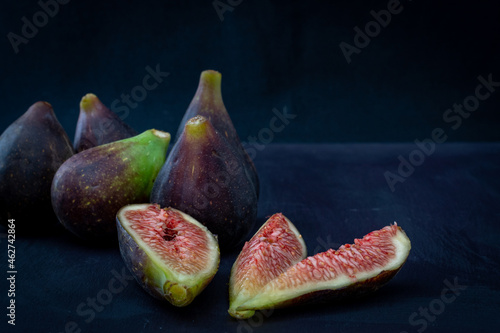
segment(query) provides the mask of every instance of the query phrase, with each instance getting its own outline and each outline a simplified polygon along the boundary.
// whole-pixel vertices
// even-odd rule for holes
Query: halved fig
[[[194,299],[211,281],[218,269],[220,258],[218,242],[214,236],[207,228],[187,214],[172,208],[161,209],[159,205],[147,204],[133,204],[121,208],[117,215],[117,224],[120,252],[128,268],[142,287],[151,295],[160,299],[165,299],[175,306],[181,307],[190,304]]]
[[[317,302],[323,302],[338,298],[358,295],[376,290],[393,278],[403,265],[408,257],[411,247],[410,241],[402,229],[395,223],[380,230],[371,232],[361,239],[355,239],[354,244],[347,244],[342,246],[336,251],[332,249],[309,257],[290,267],[283,273],[266,284],[256,296],[237,307],[234,311],[251,311]]]
[[[236,318],[242,319],[252,317],[255,311],[251,310],[247,311],[238,311],[236,309],[246,302],[258,295],[266,284],[284,272],[290,267],[306,257],[307,253],[306,247],[303,239],[294,225],[281,213],[276,213],[267,220],[250,240],[246,242],[241,252],[233,265],[230,278],[230,306],[229,310],[230,315]]]

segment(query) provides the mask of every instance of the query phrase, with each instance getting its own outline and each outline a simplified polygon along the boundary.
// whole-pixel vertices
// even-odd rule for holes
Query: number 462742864
[[[15,245],[14,247],[15,239],[15,219],[11,219],[7,221],[9,222],[8,226],[8,248],[8,257],[9,269],[14,271],[15,267]]]

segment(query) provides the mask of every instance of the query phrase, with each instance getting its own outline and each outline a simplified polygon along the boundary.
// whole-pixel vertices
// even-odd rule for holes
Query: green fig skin
[[[116,241],[116,214],[121,207],[134,203],[147,202],[154,182],[159,171],[165,161],[166,152],[170,141],[170,134],[165,132],[152,129],[130,138],[91,148],[74,155],[61,166],[54,177],[51,190],[52,206],[61,224],[73,233],[83,239],[98,243]]]
[[[97,146],[132,137],[138,134],[135,130],[128,125],[115,113],[110,110],[100,101],[96,95],[89,93],[82,98],[80,104],[80,111],[75,132],[74,141],[74,151],[79,152]]]
[[[372,278],[358,282],[341,289],[328,289],[311,292],[294,298],[276,302],[271,301],[256,307],[254,306],[242,306],[237,309],[244,315],[240,319],[247,319],[253,316],[255,311],[271,309],[278,309],[296,306],[306,306],[331,303],[331,302],[340,301],[348,299],[356,299],[372,293],[376,291],[388,283],[400,270],[400,267],[399,269],[384,271]]]
[[[229,115],[222,99],[221,86],[222,74],[213,70],[206,70],[201,73],[198,88],[181,122],[176,135],[176,142],[181,135],[188,120],[198,115],[202,116],[208,119],[216,130],[222,134],[225,138],[243,158],[245,169],[254,184],[255,190],[258,198],[260,189],[258,174],[255,166],[252,160],[248,154],[244,149],[242,145],[236,130]]]
[[[207,119],[201,116],[196,116],[187,122],[183,133],[173,147],[165,164],[159,174],[153,188],[150,201],[164,207],[172,207],[185,212],[203,224],[213,233],[217,235],[221,251],[229,251],[237,246],[248,234],[255,222],[257,213],[257,198],[254,186],[252,181],[246,172],[243,159]]]
[[[16,230],[42,229],[48,226],[44,220],[50,220],[54,215],[52,209],[50,195],[52,179],[60,165],[74,154],[72,146],[67,134],[57,119],[52,107],[49,103],[41,101],[34,104],[19,118],[6,129],[0,137],[0,198],[1,224],[6,225],[8,219],[16,219]]]

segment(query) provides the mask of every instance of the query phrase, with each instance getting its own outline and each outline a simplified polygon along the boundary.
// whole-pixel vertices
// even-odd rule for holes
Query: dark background
[[[495,1],[469,2],[400,1],[402,9],[359,54],[352,54],[352,62],[348,64],[339,46],[342,41],[354,45],[355,26],[362,28],[374,19],[369,12],[387,9],[388,1],[335,1],[334,5],[326,1],[243,1],[224,13],[222,22],[211,1],[72,1],[59,7],[58,12],[25,44],[20,44],[17,55],[7,36],[11,32],[21,36],[24,16],[33,23],[33,16],[42,9],[36,1],[8,1],[0,4],[1,59],[1,85],[2,111],[0,117],[0,127],[2,131],[34,102],[44,99],[52,104],[61,123],[73,140],[81,96],[94,92],[108,107],[123,94],[129,94],[134,87],[142,84],[146,65],[171,74],[130,111],[124,120],[140,132],[153,127],[174,133],[195,91],[201,70],[214,69],[223,74],[222,91],[226,106],[243,142],[269,125],[273,108],[286,109],[298,118],[275,136],[273,142],[406,142],[429,137],[434,127],[450,127],[442,119],[444,111],[474,93],[478,76],[492,74],[494,80],[500,81],[499,50],[500,11]],[[495,92],[455,131],[448,131],[448,141],[496,141],[500,139],[499,93]]]
[[[455,131],[442,118],[445,111],[474,93],[480,75],[500,82],[500,10],[494,1],[468,2],[401,1],[402,11],[348,63],[338,45],[342,42],[353,44],[355,26],[362,28],[373,19],[369,11],[386,9],[388,1],[242,1],[220,19],[211,1],[68,1],[16,54],[7,36],[10,32],[21,35],[24,16],[30,23],[41,8],[37,1],[5,1],[0,4],[0,62],[1,92],[0,132],[38,100],[50,101],[69,136],[73,139],[81,96],[92,91],[108,106],[133,90],[142,84],[148,66],[170,73],[160,85],[129,111],[125,121],[140,132],[153,127],[174,133],[197,87],[200,72],[208,68],[221,71],[224,101],[243,142],[268,127],[276,109],[297,115],[283,131],[274,134],[272,144],[257,154],[255,161],[261,182],[258,216],[253,232],[273,213],[282,212],[301,230],[310,255],[346,243],[397,220],[413,242],[408,262],[389,285],[363,300],[339,302],[323,306],[277,310],[259,321],[235,321],[227,315],[229,273],[238,251],[221,256],[221,265],[213,281],[189,307],[178,309],[150,298],[133,280],[88,322],[76,311],[79,305],[107,290],[109,281],[125,267],[117,247],[96,248],[77,240],[54,220],[55,231],[42,235],[16,236],[17,327],[7,326],[4,305],[7,280],[2,277],[2,332],[60,332],[73,321],[82,332],[293,332],[297,331],[340,332],[491,332],[499,327],[500,291],[497,274],[500,270],[499,220],[500,90],[493,93]],[[388,171],[398,174],[399,156],[407,158],[417,150],[413,141],[430,137],[436,127],[442,127],[449,139],[391,191],[383,174]],[[446,305],[433,320],[411,322],[409,316],[438,303],[444,289],[455,280],[462,288],[454,301]],[[7,273],[6,228],[0,229],[1,276]]]

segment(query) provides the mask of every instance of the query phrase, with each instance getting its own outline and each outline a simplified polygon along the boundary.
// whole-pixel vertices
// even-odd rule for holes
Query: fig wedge
[[[410,252],[411,244],[409,239],[401,228],[396,223],[379,230],[371,232],[361,239],[356,239],[354,244],[347,244],[342,246],[336,251],[332,249],[309,257],[290,267],[276,278],[267,283],[255,297],[236,307],[236,312],[260,310],[321,302],[325,302],[342,297],[351,297],[374,291],[378,289],[394,277],[404,264]]]
[[[121,208],[117,215],[117,223],[119,246],[122,257],[137,281],[149,294],[158,299],[166,300],[175,306],[182,307],[191,303],[194,299],[209,283],[217,272],[220,259],[219,247],[216,238],[207,228],[190,216],[178,210],[171,208],[161,209],[159,205],[149,204],[133,204]]]
[[[261,290],[265,285],[285,271],[291,266],[305,258],[307,254],[306,246],[302,237],[294,225],[282,213],[278,213],[271,216],[260,228],[250,240],[246,242],[236,261],[233,265],[229,284],[230,306],[228,311],[231,316],[240,319],[248,318],[254,315],[255,310],[243,311],[237,311],[236,309],[249,300],[258,295]]]

